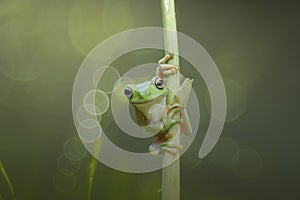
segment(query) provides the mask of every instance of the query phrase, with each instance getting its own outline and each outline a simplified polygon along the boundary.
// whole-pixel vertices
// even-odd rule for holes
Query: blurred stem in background
[[[163,152],[163,164],[164,166],[172,162],[172,164],[162,169],[162,200],[180,200],[180,166],[179,151],[176,156],[172,155],[167,152]],[[161,0],[161,5],[163,22],[164,34],[165,54],[174,53],[174,57],[169,63],[174,65],[179,66],[178,48],[177,29],[176,24],[175,5],[174,0]],[[180,72],[167,76],[167,87],[172,91],[177,91],[180,85],[179,78],[179,73]],[[172,127],[170,131],[173,136],[172,142],[176,144],[180,144],[180,126],[177,124]],[[174,94],[169,92],[167,99],[167,105],[174,99]],[[180,118],[179,113],[176,117]],[[167,52],[171,50],[173,52]]]
[[[90,171],[89,175],[88,192],[88,200],[91,200],[91,197],[93,182],[95,174],[98,161],[96,158],[92,157],[92,159],[89,166]],[[101,149],[102,139],[99,139],[95,145],[95,151],[97,155],[99,153]]]
[[[90,169],[89,181],[88,186],[88,200],[92,199],[91,198],[91,194],[93,182],[93,178],[95,174],[95,170],[97,165],[97,160],[94,158],[93,157],[90,163],[90,167],[89,165]]]
[[[14,200],[16,200],[14,189],[10,180],[3,166],[1,160],[0,163],[0,170],[9,188],[11,195],[13,199]],[[0,194],[0,200],[2,200],[2,196]]]

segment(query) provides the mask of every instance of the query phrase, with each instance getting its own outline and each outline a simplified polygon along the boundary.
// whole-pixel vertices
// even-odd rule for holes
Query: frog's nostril
[[[144,97],[145,96],[149,96],[150,95],[150,91],[141,91],[140,93],[139,91],[139,96]]]

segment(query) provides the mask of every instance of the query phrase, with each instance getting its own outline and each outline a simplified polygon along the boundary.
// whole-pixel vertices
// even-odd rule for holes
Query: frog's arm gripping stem
[[[166,64],[169,60],[173,59],[174,55],[175,54],[168,54],[158,61],[159,66],[157,71],[157,75],[161,78],[163,79],[164,77],[168,75],[173,74],[179,71],[179,67],[171,64]]]
[[[166,64],[169,60],[173,59],[174,55],[175,54],[169,53],[171,54],[166,55],[161,59],[158,61],[158,64]]]

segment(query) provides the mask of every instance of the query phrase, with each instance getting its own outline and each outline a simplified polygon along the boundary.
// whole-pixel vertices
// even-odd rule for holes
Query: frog
[[[171,133],[172,127],[178,123],[180,126],[181,133],[185,135],[190,135],[192,131],[189,119],[186,110],[186,106],[191,89],[193,80],[188,78],[187,77],[173,96],[172,100],[167,105],[167,96],[170,92],[174,93],[166,86],[167,76],[179,72],[179,67],[172,64],[168,64],[169,60],[173,59],[174,55],[173,53],[168,54],[158,61],[158,66],[156,70],[156,76],[149,80],[136,84],[127,84],[124,90],[124,93],[127,98],[130,105],[134,108],[137,124],[140,126],[145,126],[150,130],[154,131],[156,139],[148,148],[149,153],[156,155],[165,151],[173,155],[177,155],[178,151],[184,147],[180,144],[176,144],[171,141],[175,133]]]

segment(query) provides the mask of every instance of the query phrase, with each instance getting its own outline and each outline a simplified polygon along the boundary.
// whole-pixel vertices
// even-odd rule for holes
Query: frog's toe
[[[157,155],[161,154],[162,151],[165,151],[175,156],[179,153],[177,152],[183,148],[184,147],[180,144],[176,144],[171,142],[156,142],[152,144],[148,147],[149,151],[152,155]]]
[[[162,147],[161,150],[163,150],[173,155],[174,156],[176,156],[178,153],[178,151],[172,148],[168,147]]]
[[[173,124],[181,123],[181,119],[173,119],[172,121],[172,125]]]
[[[182,148],[184,147],[180,144],[176,144],[171,142],[166,142],[161,144],[163,145],[161,146],[165,147],[174,148],[178,150],[184,149]]]
[[[161,153],[161,144],[163,143],[159,142],[156,142],[152,144],[148,147],[149,152],[154,155],[157,155]]]
[[[177,152],[183,148],[184,147],[180,144],[176,144],[171,142],[165,142],[161,144],[161,150],[163,150],[175,156],[178,155],[179,152]]]
[[[180,112],[181,108],[177,105],[173,106],[172,109],[171,107],[169,112],[168,115],[170,118],[174,118],[176,114],[178,114]]]

